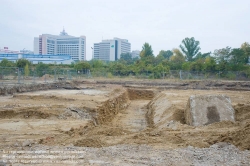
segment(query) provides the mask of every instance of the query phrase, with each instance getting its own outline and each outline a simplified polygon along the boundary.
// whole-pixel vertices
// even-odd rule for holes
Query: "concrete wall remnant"
[[[235,121],[235,112],[232,106],[231,101],[229,97],[225,95],[194,95],[189,98],[184,114],[186,123],[189,125],[196,126],[202,126],[211,124],[216,122],[225,121]]]

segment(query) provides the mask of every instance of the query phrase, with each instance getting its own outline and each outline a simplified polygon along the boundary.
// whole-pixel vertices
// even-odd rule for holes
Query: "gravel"
[[[250,165],[250,151],[241,151],[233,145],[226,143],[218,143],[207,148],[197,148],[190,146],[185,148],[173,149],[157,149],[147,145],[121,145],[99,148],[81,147],[67,146],[69,147],[47,146],[35,145],[31,147],[15,147],[15,151],[11,150],[3,152],[2,159],[6,162],[13,165],[22,165],[26,164],[39,165],[93,165],[107,166],[114,165],[120,166],[141,165],[204,165],[240,165],[238,166],[246,165]]]

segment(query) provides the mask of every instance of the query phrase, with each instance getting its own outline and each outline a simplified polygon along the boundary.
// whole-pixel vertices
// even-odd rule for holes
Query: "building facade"
[[[0,61],[3,61],[1,60],[6,59],[10,61],[15,62],[19,59],[25,59],[29,60],[32,64],[37,64],[43,62],[41,63],[50,64],[70,64],[75,61],[73,61],[70,55],[39,55],[29,54],[13,53],[9,53],[1,54],[0,52]]]
[[[86,37],[84,36],[77,37],[71,36],[66,33],[64,29],[63,30],[59,35],[57,35],[43,34],[38,37],[34,37],[34,54],[49,55],[70,55],[74,61],[77,61],[86,60]]]
[[[135,50],[131,52],[132,58],[138,58],[136,57],[140,58],[140,52],[142,51],[136,50]]]
[[[93,54],[93,59],[97,59],[105,61],[115,61],[119,59],[120,59],[120,55],[123,53],[129,53],[131,50],[131,44],[126,39],[114,38],[115,39],[106,40],[102,40],[102,42],[98,43],[94,43]]]

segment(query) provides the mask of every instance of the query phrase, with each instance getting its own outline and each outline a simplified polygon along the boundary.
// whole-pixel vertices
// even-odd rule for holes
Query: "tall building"
[[[86,60],[86,37],[84,36],[77,37],[71,36],[66,33],[64,29],[63,30],[60,34],[61,35],[57,35],[43,34],[38,36],[40,37],[35,37],[34,40],[34,54],[49,55],[70,55],[74,61],[81,60]]]
[[[136,50],[135,50],[131,52],[132,58],[140,57],[140,52],[142,51]]]
[[[94,43],[93,54],[93,59],[97,59],[105,61],[115,61],[119,59],[120,59],[120,55],[123,53],[129,53],[131,50],[131,44],[127,41],[129,40],[124,39],[114,38],[115,39],[106,40],[102,40],[102,42],[98,43]]]

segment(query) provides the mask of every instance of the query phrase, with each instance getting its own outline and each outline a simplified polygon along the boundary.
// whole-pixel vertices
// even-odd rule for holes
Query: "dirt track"
[[[137,165],[144,164],[137,161],[142,160],[136,155],[132,156],[127,154],[124,159],[116,153],[121,153],[126,149],[130,154],[134,153],[133,149],[137,148],[142,150],[135,150],[140,154],[145,154],[145,165],[148,165],[152,156],[147,150],[154,152],[160,156],[158,165],[164,165],[167,159],[165,152],[174,158],[176,150],[182,148],[179,153],[185,153],[188,164],[199,163],[199,160],[195,161],[195,155],[199,148],[208,148],[207,151],[211,152],[216,149],[214,144],[219,143],[220,149],[218,153],[224,155],[228,153],[226,149],[230,147],[233,151],[244,150],[250,150],[250,91],[200,90],[178,90],[174,89],[162,90],[156,87],[135,88],[131,86],[125,88],[120,85],[108,84],[76,84],[78,90],[67,90],[63,89],[33,92],[16,94],[12,96],[2,96],[0,102],[0,140],[1,138],[0,146],[2,150],[33,149],[45,149],[50,148],[56,150],[66,147],[70,147],[76,150],[80,146],[84,151],[88,150],[98,153],[98,151],[91,148],[100,148],[106,151],[114,151],[118,156],[116,163],[113,158],[105,153],[107,157],[102,156],[102,160],[111,164],[120,165],[123,163],[128,163]],[[185,124],[183,113],[189,96],[195,94],[226,94],[231,98],[233,106],[236,112],[236,122],[225,121],[202,127],[192,127]],[[249,151],[242,152],[237,153],[241,158],[236,161],[242,164],[249,164]],[[105,163],[96,163],[97,158],[90,155],[84,162],[88,164],[105,165]],[[237,148],[227,144],[220,145],[220,142],[227,142],[237,147]],[[173,160],[172,164],[179,164]],[[189,159],[191,154],[193,160]],[[208,162],[213,162],[211,158]]]

